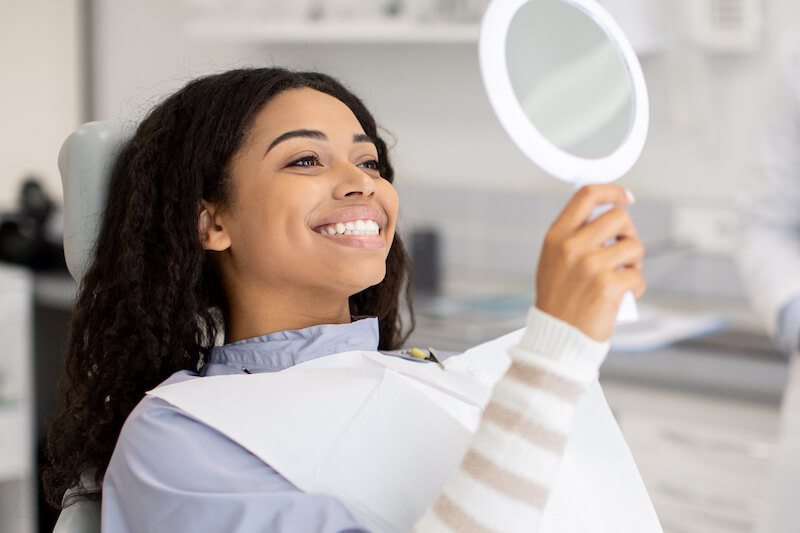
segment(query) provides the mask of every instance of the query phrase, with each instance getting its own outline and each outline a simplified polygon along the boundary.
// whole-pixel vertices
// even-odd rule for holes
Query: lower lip
[[[318,233],[321,236],[326,238],[339,245],[357,248],[380,249],[385,247],[385,241],[382,234],[366,236],[360,235],[325,235]]]

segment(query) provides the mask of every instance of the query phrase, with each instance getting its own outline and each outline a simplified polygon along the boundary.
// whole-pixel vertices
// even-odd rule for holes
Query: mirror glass
[[[506,66],[513,91],[523,110],[532,124],[548,141],[567,153],[581,158],[596,159],[609,156],[621,147],[630,134],[634,119],[635,105],[633,81],[624,57],[615,42],[584,9],[563,0],[531,0],[521,5],[511,19],[506,36]]]

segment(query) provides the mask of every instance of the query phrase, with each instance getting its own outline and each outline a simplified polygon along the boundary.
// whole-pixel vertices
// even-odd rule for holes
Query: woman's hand
[[[629,192],[615,184],[584,186],[574,195],[546,234],[538,267],[536,285],[537,291],[536,306],[541,310],[576,327],[594,340],[605,341],[610,337],[615,325],[617,312],[624,293],[630,290],[638,297],[645,291],[645,282],[641,269],[645,246],[638,240],[636,230],[628,213],[619,207],[629,205],[634,201]],[[613,208],[591,221],[587,222],[595,208],[604,204],[615,204]],[[609,246],[604,245],[614,238],[618,240]]]

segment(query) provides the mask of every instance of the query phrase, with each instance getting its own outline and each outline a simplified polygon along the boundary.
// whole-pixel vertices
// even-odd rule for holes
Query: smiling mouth
[[[323,235],[338,236],[336,235],[347,236],[378,236],[380,233],[380,227],[377,221],[366,219],[357,220],[326,225],[319,227],[314,230]]]

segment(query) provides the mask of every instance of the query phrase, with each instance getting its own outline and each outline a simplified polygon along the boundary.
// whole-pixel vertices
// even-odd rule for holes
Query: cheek
[[[383,200],[382,203],[384,209],[387,214],[389,221],[388,228],[391,234],[386,236],[390,237],[388,244],[390,245],[395,233],[399,206],[399,199],[395,188],[389,183],[389,182],[382,180],[382,185],[379,191]]]
[[[251,228],[254,233],[264,239],[279,241],[286,238],[298,239],[302,236],[308,237],[308,217],[318,202],[319,195],[314,184],[304,183],[302,179],[294,180],[278,180],[260,187],[254,187],[249,192],[250,196],[241,200],[247,204],[246,216],[255,223]]]
[[[286,254],[282,250],[287,248],[286,225],[282,218],[282,206],[278,204],[272,204],[268,201],[270,196],[254,189],[247,191],[242,191],[233,210],[234,220],[231,229],[232,250],[234,254],[234,261],[242,268],[259,268],[275,259],[275,254]]]

